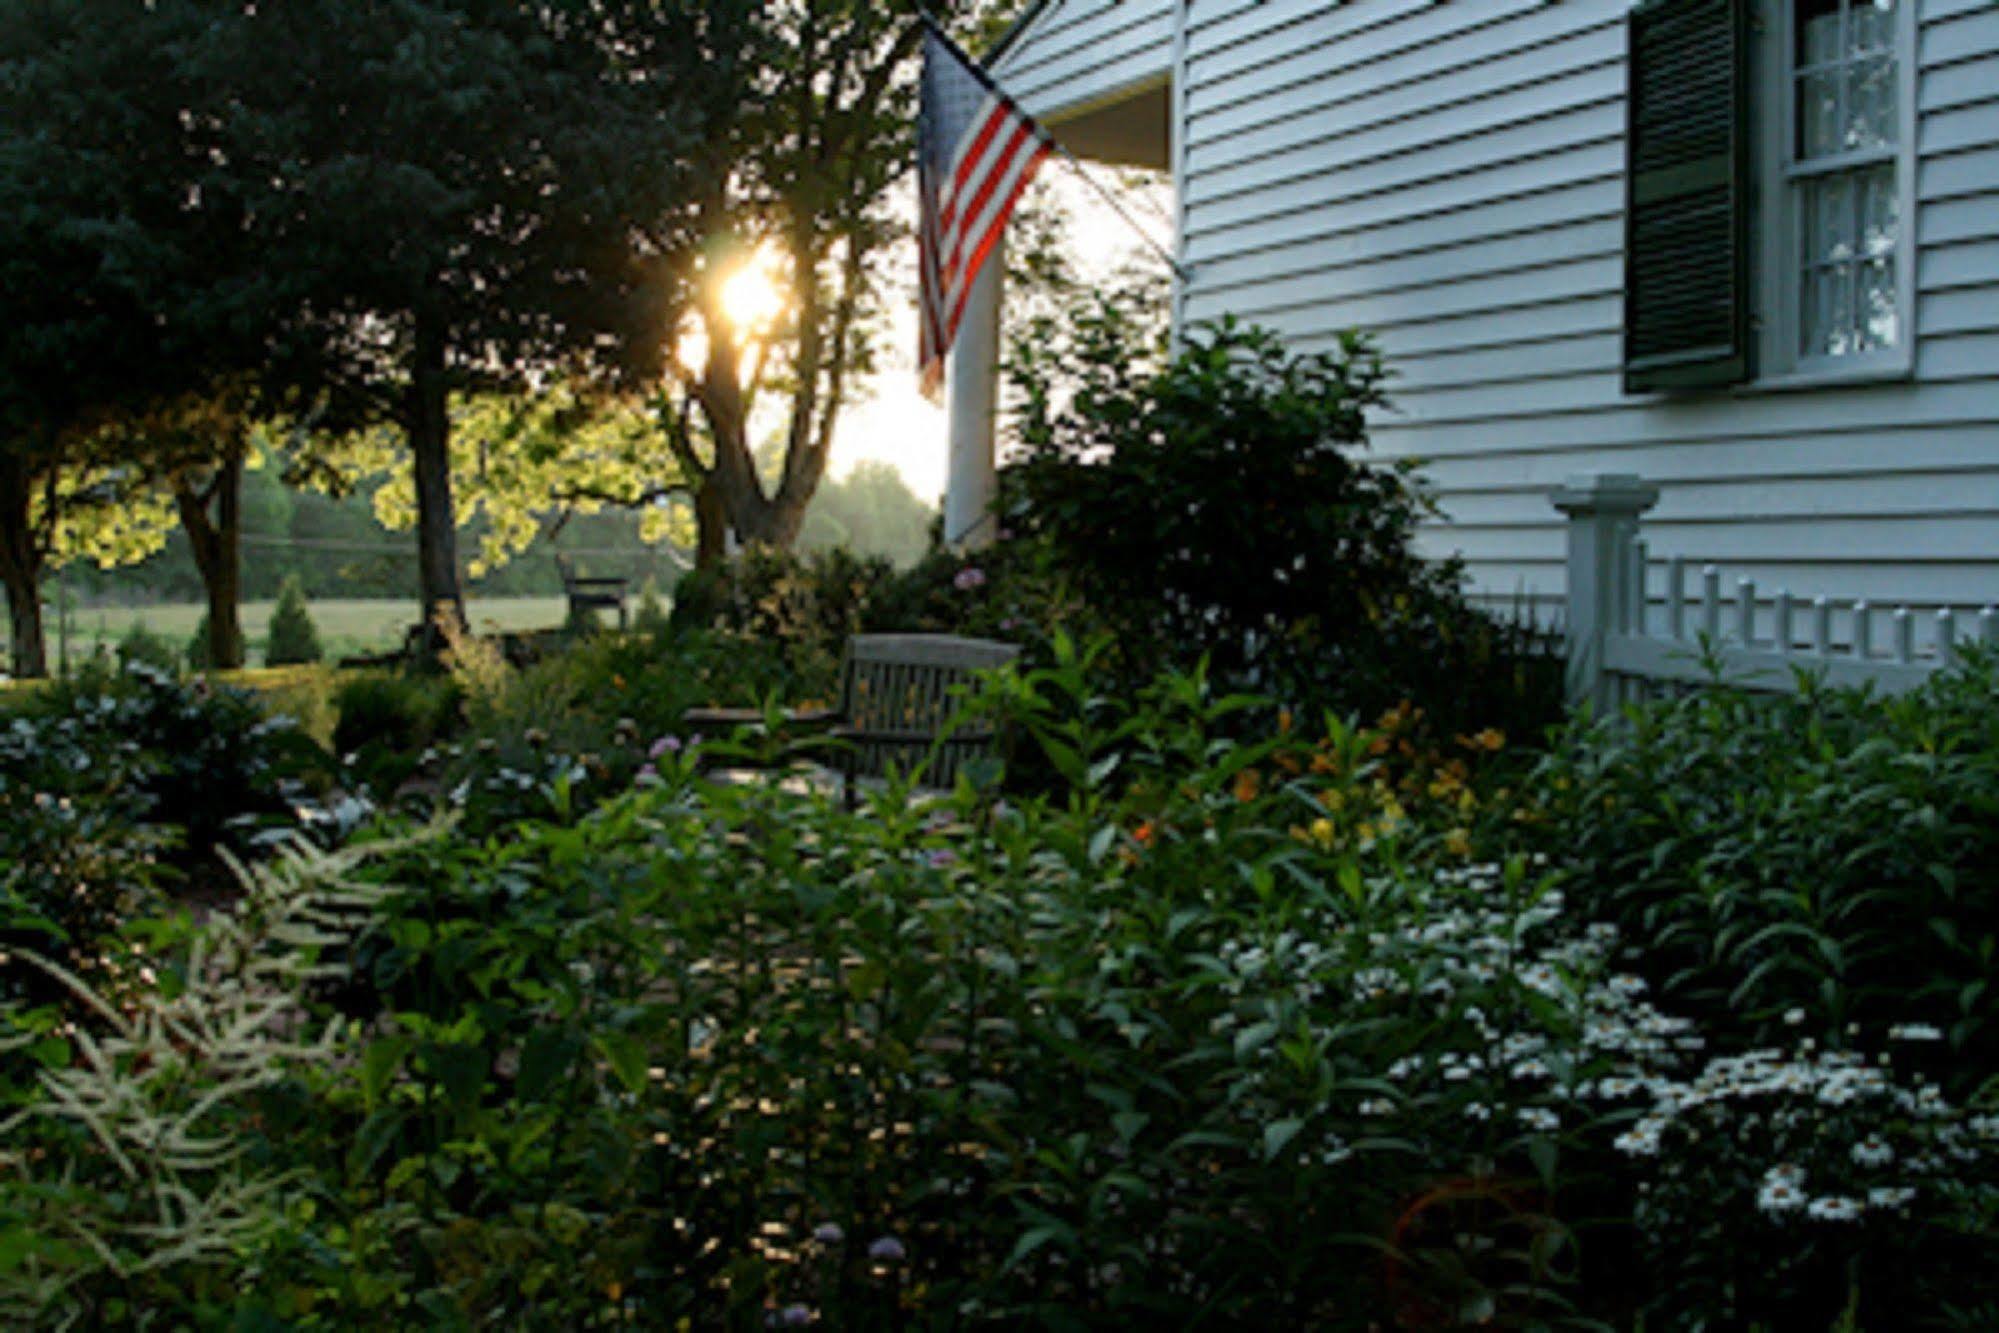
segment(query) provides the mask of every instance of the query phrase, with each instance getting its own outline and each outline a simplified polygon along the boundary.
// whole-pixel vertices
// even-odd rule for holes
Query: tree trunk
[[[176,481],[174,492],[176,506],[207,594],[207,660],[211,669],[234,669],[244,665],[244,643],[240,622],[240,543],[243,454],[240,442],[231,448],[207,487],[199,490],[184,478]],[[208,512],[211,501],[215,507],[212,520]]]
[[[415,336],[415,358],[405,420],[412,456],[416,498],[420,588],[427,641],[434,644],[445,625],[455,632],[464,632],[466,622],[457,568],[455,516],[451,486],[445,330],[434,316],[418,315]]]
[[[696,566],[703,569],[714,568],[727,558],[728,517],[726,504],[717,484],[712,476],[702,482],[695,491],[695,510],[697,529]]]
[[[13,675],[22,679],[47,675],[46,653],[38,585],[44,557],[32,526],[32,490],[35,480],[20,459],[0,456],[0,580],[5,583],[10,615],[10,664]]]

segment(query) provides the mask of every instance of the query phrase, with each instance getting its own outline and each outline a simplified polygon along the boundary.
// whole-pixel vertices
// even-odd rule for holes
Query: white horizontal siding
[[[1176,0],[1059,0],[1043,9],[1002,53],[992,72],[1029,113],[1048,122],[1169,78],[1172,69]]]
[[[1427,550],[1463,556],[1481,592],[1501,601],[1543,599],[1560,585],[1564,535],[1546,492],[1576,472],[1635,471],[1666,488],[1647,526],[1656,554],[1725,562],[1737,573],[1798,592],[1965,605],[1999,598],[1999,8],[1982,0],[1926,0],[1920,12],[1916,358],[1908,381],[1781,392],[1759,387],[1680,398],[1626,397],[1620,383],[1626,0],[1484,0],[1473,6],[1398,0],[1192,0],[1187,23],[1185,229],[1188,319],[1231,313],[1276,328],[1301,349],[1327,349],[1343,327],[1373,330],[1393,369],[1392,407],[1376,416],[1373,442],[1381,455],[1422,457],[1448,517],[1424,535]]]

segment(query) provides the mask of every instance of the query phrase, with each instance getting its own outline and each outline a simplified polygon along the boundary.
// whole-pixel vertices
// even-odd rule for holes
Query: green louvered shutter
[[[1747,242],[1747,0],[1646,0],[1630,14],[1624,349],[1625,390],[1639,392],[1739,383],[1750,375]]]

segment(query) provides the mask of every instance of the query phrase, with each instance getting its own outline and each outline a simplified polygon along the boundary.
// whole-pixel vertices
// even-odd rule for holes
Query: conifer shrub
[[[265,659],[268,666],[277,666],[317,662],[323,659],[323,649],[308,609],[303,584],[295,573],[288,577],[282,587],[269,624]]]
[[[669,622],[668,613],[656,578],[648,577],[642,585],[639,604],[632,622],[633,631],[641,635],[656,637],[666,632]]]

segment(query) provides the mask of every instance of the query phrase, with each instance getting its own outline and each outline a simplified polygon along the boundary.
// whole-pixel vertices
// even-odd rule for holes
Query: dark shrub
[[[326,778],[326,756],[292,717],[267,715],[254,693],[199,681],[183,682],[151,667],[133,667],[116,673],[96,669],[48,687],[26,706],[15,724],[40,737],[60,736],[90,765],[109,764],[144,801],[144,820],[181,831],[187,863],[206,862],[218,845],[247,851],[251,832],[261,819],[286,819],[292,808],[291,795]]]
[[[677,629],[713,629],[782,645],[801,692],[825,697],[832,684],[846,639],[862,627],[868,605],[895,576],[889,561],[878,557],[859,557],[841,548],[804,554],[752,546],[716,569],[700,570],[680,580],[670,623]]]
[[[143,621],[135,621],[120,639],[116,647],[116,657],[122,666],[141,665],[170,673],[178,673],[180,663],[171,643],[162,636],[149,629]]]
[[[1158,369],[1130,345],[1123,319],[1107,308],[1069,316],[1016,354],[1021,455],[1002,475],[1002,526],[1022,539],[1046,545],[1048,567],[1060,569],[1117,637],[1125,677],[1134,682],[1205,656],[1218,684],[1369,717],[1410,698],[1442,729],[1468,730],[1494,723],[1530,732],[1556,717],[1560,671],[1531,635],[1473,609],[1463,598],[1460,563],[1425,559],[1414,547],[1415,528],[1433,507],[1410,462],[1363,462],[1367,412],[1384,404],[1384,366],[1364,337],[1348,333],[1333,354],[1292,354],[1271,333],[1227,322],[1190,331],[1177,355]]]
[[[400,752],[418,752],[451,732],[459,724],[461,700],[457,686],[444,676],[372,672],[351,677],[339,687],[334,701],[338,719],[333,733],[334,750],[343,755],[356,753],[372,747]]]

